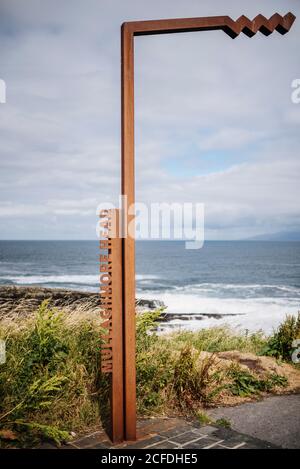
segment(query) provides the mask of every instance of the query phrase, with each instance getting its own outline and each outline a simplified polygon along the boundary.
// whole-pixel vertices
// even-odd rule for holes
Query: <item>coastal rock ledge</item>
[[[69,313],[73,312],[92,313],[99,311],[100,306],[100,297],[98,293],[80,291],[63,289],[54,289],[31,286],[5,286],[0,286],[0,319],[3,318],[23,316],[32,314],[44,300],[49,300],[49,306],[63,310]],[[164,307],[163,303],[157,300],[137,299],[137,307],[138,311],[151,310]]]

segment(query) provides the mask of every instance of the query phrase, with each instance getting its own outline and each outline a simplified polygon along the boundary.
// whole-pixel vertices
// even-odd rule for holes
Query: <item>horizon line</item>
[[[98,242],[100,239],[0,239],[0,242]],[[281,239],[261,239],[245,238],[240,239],[205,239],[204,242],[251,242],[300,242],[300,239],[283,240]],[[194,241],[189,239],[137,239],[134,241],[139,242],[181,242]]]

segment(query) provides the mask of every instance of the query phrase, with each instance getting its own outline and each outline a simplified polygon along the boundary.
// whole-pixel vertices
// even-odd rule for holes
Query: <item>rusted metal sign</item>
[[[122,241],[119,231],[120,210],[105,210],[100,213],[101,240],[100,238],[100,297],[101,305],[100,314],[103,321],[102,326],[105,332],[102,334],[101,359],[101,372],[110,374],[110,420],[109,431],[112,441],[117,442],[123,441],[124,437],[124,401],[123,396],[124,392],[123,385],[123,321],[122,298],[123,293],[122,286]]]
[[[109,212],[103,215],[103,223],[107,222],[107,238],[102,240],[102,245],[108,252],[108,258],[102,258],[102,266],[101,276],[102,282],[101,297],[104,302],[103,318],[106,323],[108,332],[103,345],[102,354],[103,361],[102,370],[112,374],[112,411],[111,418],[113,431],[111,436],[113,441],[130,440],[136,440],[136,377],[135,354],[135,243],[134,236],[130,236],[111,238],[109,234],[109,227],[115,217],[122,217],[122,225],[126,234],[130,225],[132,231],[134,224],[134,214],[126,214]],[[121,156],[122,182],[121,187],[122,195],[127,197],[127,207],[134,207],[135,197],[134,153],[134,36],[200,31],[221,30],[234,39],[241,33],[253,38],[257,31],[268,37],[275,30],[282,35],[288,33],[296,17],[291,12],[283,16],[276,13],[269,20],[262,15],[256,16],[252,21],[243,15],[236,21],[227,16],[125,22],[121,28],[121,132]]]

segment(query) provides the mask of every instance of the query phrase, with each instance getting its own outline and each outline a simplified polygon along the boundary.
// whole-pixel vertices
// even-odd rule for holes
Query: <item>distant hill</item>
[[[300,232],[280,232],[260,235],[249,238],[246,239],[252,241],[300,241]]]

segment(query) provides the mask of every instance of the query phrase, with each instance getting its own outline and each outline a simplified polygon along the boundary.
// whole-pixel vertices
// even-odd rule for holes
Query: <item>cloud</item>
[[[261,132],[256,132],[250,131],[246,129],[230,128],[226,128],[222,129],[216,129],[214,133],[202,139],[199,144],[200,149],[205,150],[224,150],[240,148],[244,147],[254,142],[259,141],[264,134]]]
[[[291,81],[299,76],[300,64],[298,39],[300,26],[297,21],[290,33],[283,37],[275,33],[269,39],[259,35],[251,40],[242,36],[233,41],[221,32],[143,37],[136,38],[136,169],[137,195],[140,201],[198,201],[206,203],[207,232],[221,237],[242,236],[275,227],[277,231],[297,224],[299,192],[298,174],[300,106],[291,102]],[[0,106],[0,203],[0,216],[4,221],[1,237],[94,238],[95,208],[103,201],[117,200],[120,189],[120,60],[119,27],[124,20],[224,14],[224,2],[216,0],[199,4],[198,0],[137,1],[101,0],[62,2],[55,0],[36,1],[2,0],[0,10],[0,77],[7,83],[7,103]],[[259,12],[269,16],[275,12],[273,0],[258,1],[228,0],[225,11],[235,19],[243,13],[252,18]],[[300,2],[279,0],[275,9],[282,14],[290,10],[297,14]]]

